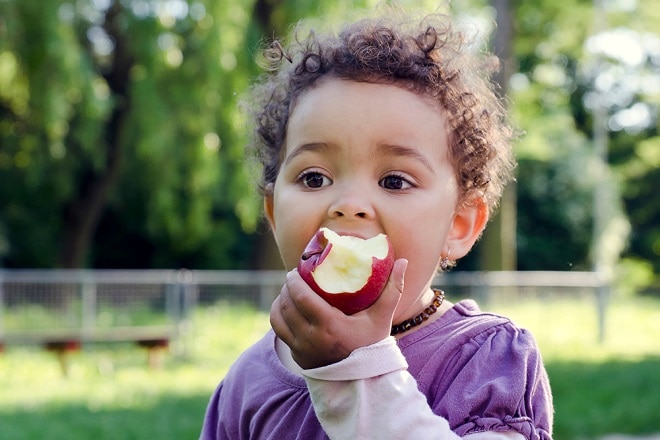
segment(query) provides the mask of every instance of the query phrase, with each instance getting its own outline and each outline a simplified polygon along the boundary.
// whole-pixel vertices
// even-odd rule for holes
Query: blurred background
[[[261,204],[243,154],[249,126],[238,105],[250,81],[261,73],[255,61],[263,44],[283,35],[300,18],[323,16],[330,20],[356,7],[374,8],[376,0],[0,0],[0,349],[0,438],[197,438],[207,398],[234,357],[268,328],[267,307],[281,281],[279,256],[261,216]],[[469,0],[448,3],[419,0],[398,3],[451,13],[477,40],[472,50],[491,50],[501,58],[501,71],[495,78],[522,133],[515,147],[519,163],[516,182],[507,189],[499,212],[474,250],[442,284],[454,286],[457,296],[471,296],[533,329],[546,356],[557,400],[557,439],[599,438],[617,432],[643,436],[660,430],[660,230],[660,132],[660,11],[655,0]],[[509,273],[505,279],[487,275]]]

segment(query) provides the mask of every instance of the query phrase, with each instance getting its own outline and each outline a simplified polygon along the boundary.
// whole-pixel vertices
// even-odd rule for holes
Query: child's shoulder
[[[517,403],[530,392],[525,387],[537,383],[548,384],[540,352],[531,333],[517,326],[509,319],[494,313],[482,311],[474,301],[465,300],[457,303],[439,319],[428,326],[400,340],[399,345],[409,365],[409,371],[417,381],[422,392],[439,408],[451,401],[458,401],[467,408],[472,408],[477,404],[466,397],[486,383],[497,383],[501,392],[493,398],[498,401],[507,401],[511,395]],[[516,410],[515,405],[509,401],[512,415]],[[528,378],[529,382],[521,381],[520,378]]]
[[[465,300],[457,303],[437,321],[399,341],[409,366],[409,371],[417,381],[420,391],[427,397],[435,413],[446,416],[455,432],[462,435],[472,432],[496,430],[505,425],[521,432],[533,432],[535,426],[547,429],[551,424],[551,395],[547,376],[538,347],[530,332],[517,326],[509,319],[494,313],[482,311],[474,301]],[[520,417],[510,424],[516,414]],[[534,407],[534,414],[528,411]]]
[[[539,351],[533,335],[525,329],[518,326],[508,318],[498,314],[481,310],[474,300],[463,300],[458,302],[439,319],[430,325],[402,338],[399,342],[400,349],[408,359],[415,358],[457,359],[462,358],[465,363],[470,358],[477,356],[483,358],[509,356],[524,358],[538,355]],[[428,353],[428,357],[422,353]]]
[[[478,345],[499,343],[504,348],[511,349],[513,341],[517,342],[512,346],[524,346],[526,350],[530,349],[537,350],[536,342],[531,332],[515,323],[508,317],[493,312],[483,311],[474,300],[464,300],[455,304],[453,309],[457,315],[449,325],[448,331],[452,331],[454,336],[462,336],[466,341],[470,340]]]
[[[495,325],[506,324],[514,326],[516,325],[508,318],[499,314],[482,310],[478,303],[471,299],[464,299],[454,304],[451,310],[457,315],[454,320],[459,323],[464,324],[476,325],[478,323]]]
[[[465,299],[456,303],[439,319],[430,325],[401,339],[400,346],[405,346],[427,338],[435,339],[439,338],[445,341],[451,338],[459,338],[465,340],[469,340],[485,332],[501,331],[508,332],[514,332],[526,331],[517,326],[507,317],[491,312],[483,311],[475,301],[470,299]]]

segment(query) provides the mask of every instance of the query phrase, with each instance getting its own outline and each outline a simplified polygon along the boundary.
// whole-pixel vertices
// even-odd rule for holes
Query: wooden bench
[[[0,334],[0,352],[4,351],[6,345],[38,345],[53,353],[57,356],[62,372],[66,376],[69,372],[69,358],[70,354],[81,350],[84,345],[94,343],[134,343],[147,350],[148,358],[148,365],[152,368],[159,368],[162,364],[162,355],[169,347],[170,342],[176,335],[176,328],[172,326],[136,326],[134,327],[118,327],[86,329],[45,329],[16,331]]]

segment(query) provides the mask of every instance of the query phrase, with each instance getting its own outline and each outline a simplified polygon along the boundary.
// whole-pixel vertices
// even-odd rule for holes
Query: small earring
[[[450,253],[450,249],[448,249],[447,255],[442,257],[440,261],[440,266],[441,270],[445,271],[450,268],[451,264],[451,262],[449,258]]]

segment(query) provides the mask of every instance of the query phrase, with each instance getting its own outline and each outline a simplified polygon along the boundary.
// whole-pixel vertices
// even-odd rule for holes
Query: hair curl
[[[321,78],[332,77],[347,80],[397,85],[437,104],[445,112],[449,130],[449,153],[459,185],[459,200],[466,202],[477,196],[483,197],[491,210],[496,207],[506,183],[511,180],[515,166],[511,145],[513,131],[506,119],[506,113],[490,79],[493,57],[469,52],[464,34],[453,29],[445,15],[429,15],[414,24],[395,13],[374,18],[363,19],[344,26],[338,34],[320,35],[312,31],[300,39],[301,25],[294,32],[294,40],[286,49],[276,40],[264,53],[264,68],[270,72],[254,84],[251,90],[252,115],[256,123],[252,148],[262,168],[260,187],[262,191],[276,180],[284,154],[283,148],[289,116],[301,95],[313,87]]]

